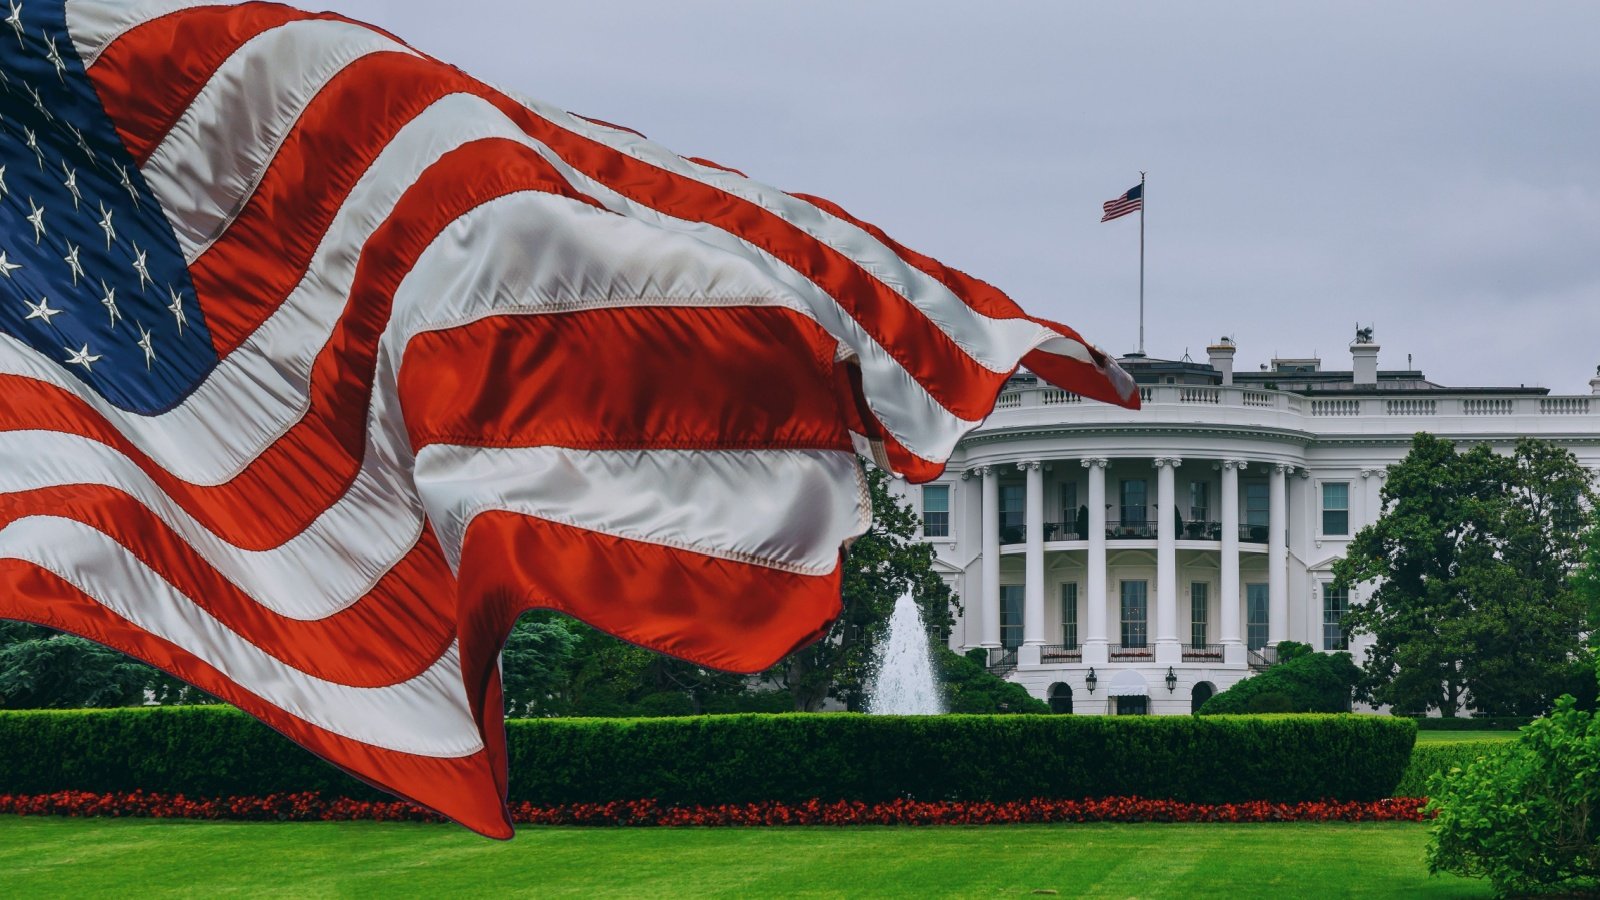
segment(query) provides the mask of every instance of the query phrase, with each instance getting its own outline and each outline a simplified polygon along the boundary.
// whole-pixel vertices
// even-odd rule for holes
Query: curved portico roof
[[[1111,679],[1107,692],[1109,697],[1128,697],[1149,696],[1148,684],[1142,675],[1132,670],[1123,670],[1115,673]]]

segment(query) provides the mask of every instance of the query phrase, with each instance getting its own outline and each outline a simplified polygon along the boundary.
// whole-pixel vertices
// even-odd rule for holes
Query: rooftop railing
[[[1600,416],[1600,396],[1515,396],[1451,395],[1448,389],[1425,395],[1341,397],[1308,397],[1281,391],[1242,386],[1151,385],[1139,387],[1142,405],[1275,410],[1320,418],[1379,417],[1514,416]],[[1077,405],[1084,401],[1080,396],[1051,386],[1013,388],[1000,394],[996,408],[1006,410]]]

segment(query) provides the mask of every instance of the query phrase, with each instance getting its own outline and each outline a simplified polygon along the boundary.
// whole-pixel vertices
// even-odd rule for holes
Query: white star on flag
[[[10,14],[8,18],[4,20],[6,24],[10,25],[16,34],[20,46],[25,49],[25,44],[23,40],[23,27],[21,23],[21,16],[22,8],[21,3],[16,0],[12,0],[10,4]]]
[[[71,130],[78,145],[83,152],[90,163],[94,164],[96,160],[94,152],[90,147],[80,129],[75,126],[69,124],[68,127]]]
[[[110,319],[110,327],[115,327],[117,321],[122,317],[115,298],[115,288],[107,285],[102,278],[101,283],[103,291],[103,296],[99,302],[107,309]]]
[[[112,222],[112,218],[114,210],[108,210],[101,201],[100,206],[102,217],[99,223],[99,227],[103,230],[106,235],[108,251],[110,249],[115,239],[115,230]]]
[[[88,371],[92,372],[92,364],[100,360],[102,355],[90,355],[87,343],[85,343],[80,350],[74,351],[69,347],[62,348],[71,355],[65,362],[70,365],[81,365]]]
[[[153,283],[148,273],[147,252],[140,249],[135,242],[133,246],[135,254],[135,258],[132,264],[140,279],[140,289],[143,293],[146,282]]]
[[[36,109],[48,122],[55,122],[55,117],[45,105],[39,92],[35,87],[29,85],[26,89],[31,94],[33,103]]]
[[[9,189],[5,181],[6,166],[0,164],[0,200],[3,200],[9,194]]]
[[[148,371],[150,369],[155,357],[155,352],[153,348],[153,335],[140,323],[138,327],[141,335],[140,339],[136,342],[138,347],[144,352]]]
[[[10,280],[12,271],[24,268],[19,264],[10,263],[5,252],[0,252],[0,275]]]
[[[31,129],[25,126],[23,128],[25,136],[25,140],[27,147],[35,153],[41,172],[44,168],[44,156],[42,150],[38,147],[37,134]]]
[[[66,68],[65,64],[54,41],[47,31],[43,31],[44,37],[48,47],[47,54],[48,61],[54,66],[57,71],[58,77],[64,85],[65,81],[64,76]]]
[[[169,284],[169,295],[172,300],[172,304],[167,309],[174,314],[179,333],[181,334],[186,323],[186,319],[182,304],[182,297],[180,293],[175,290]]]
[[[138,192],[132,184],[127,170],[120,162],[116,166],[118,170],[122,188],[128,192],[136,207],[139,205],[140,199]]]
[[[42,297],[37,305],[24,300],[23,302],[30,310],[25,319],[42,319],[46,325],[51,324],[51,319],[62,312],[62,310],[48,308],[48,297]]]
[[[27,221],[33,225],[36,233],[36,246],[40,241],[46,230],[43,221],[43,217],[45,212],[44,208],[36,206],[32,197],[29,197],[29,205],[32,210],[31,214],[27,217]]]
[[[73,197],[74,209],[77,210],[81,199],[81,192],[77,184],[77,173],[63,162],[62,168],[66,178],[62,183]]]
[[[71,271],[74,286],[76,286],[78,279],[83,276],[84,272],[79,256],[81,248],[75,245],[70,241],[67,241],[68,253],[63,259],[68,265]]]

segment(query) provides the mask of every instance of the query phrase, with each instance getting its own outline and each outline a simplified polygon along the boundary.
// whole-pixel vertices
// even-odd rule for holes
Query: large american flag
[[[1118,197],[1103,203],[1103,210],[1102,223],[1142,210],[1144,186],[1142,182]]]
[[[822,633],[839,609],[840,547],[869,524],[857,453],[916,481],[937,477],[958,439],[987,415],[1007,376],[1022,364],[1068,391],[1134,407],[1131,380],[1070,328],[1028,316],[998,290],[903,247],[824,200],[780,192],[706,162],[680,158],[630,131],[505,94],[366,25],[274,4],[149,0],[0,0],[0,282],[0,614],[80,634],[141,658],[241,707],[335,764],[489,835],[508,836],[497,655],[514,619],[527,608],[557,608],[637,644],[723,670],[758,671]]]

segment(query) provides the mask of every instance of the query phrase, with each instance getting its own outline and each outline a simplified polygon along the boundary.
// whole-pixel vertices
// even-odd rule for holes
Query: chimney
[[[1353,383],[1357,385],[1377,385],[1377,358],[1380,347],[1374,340],[1372,328],[1357,328],[1356,340],[1351,343]]]
[[[1207,351],[1210,365],[1221,373],[1221,385],[1233,385],[1233,363],[1236,347],[1233,340],[1228,337],[1221,337],[1217,343],[1207,347]]]

